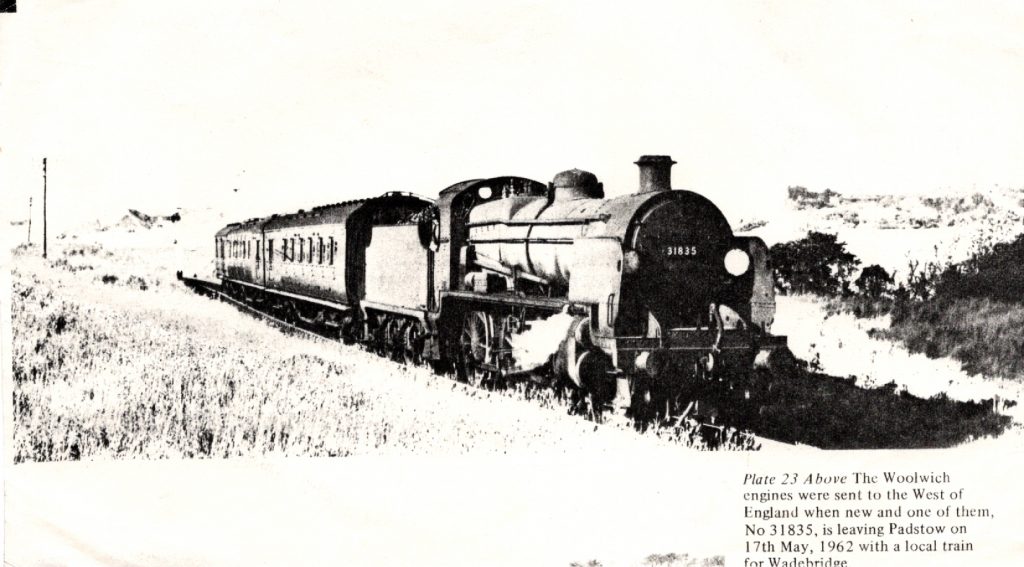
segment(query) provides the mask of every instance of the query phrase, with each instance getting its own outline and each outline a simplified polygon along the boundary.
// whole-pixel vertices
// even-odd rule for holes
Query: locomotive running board
[[[501,305],[513,305],[517,307],[527,307],[538,308],[557,312],[570,303],[567,299],[562,299],[535,297],[523,297],[505,294],[485,294],[463,291],[447,291],[441,293],[442,299],[447,298]]]
[[[421,321],[425,321],[427,312],[425,308],[412,308],[394,305],[375,301],[363,300],[360,304],[364,313],[368,309],[379,311],[394,313],[410,317],[415,318]]]

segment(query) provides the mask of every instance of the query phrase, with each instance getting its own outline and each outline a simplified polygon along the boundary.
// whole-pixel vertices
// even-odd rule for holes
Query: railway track
[[[785,444],[759,437],[748,431],[742,431],[722,425],[699,422],[688,417],[672,423],[656,425],[632,422],[637,429],[644,429],[655,426],[661,428],[671,436],[693,438],[698,437],[711,448],[726,447],[741,450],[759,450],[765,441],[774,444]],[[340,344],[340,339],[323,332],[306,328],[295,322],[288,321],[270,314],[223,291],[219,282],[196,277],[187,277],[178,272],[178,279],[186,286],[201,294],[227,302],[249,314],[267,322],[285,331],[308,337],[316,340]],[[577,413],[592,421],[599,422],[603,420],[605,412],[582,411]],[[484,388],[484,384],[468,384],[474,387]],[[449,374],[453,379],[455,374]]]

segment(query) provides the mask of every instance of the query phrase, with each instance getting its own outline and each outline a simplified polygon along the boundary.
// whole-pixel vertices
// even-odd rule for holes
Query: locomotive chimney
[[[650,155],[643,155],[635,164],[639,166],[640,172],[640,184],[639,193],[664,191],[668,191],[672,189],[671,184],[671,168],[676,162],[672,160],[670,156]]]

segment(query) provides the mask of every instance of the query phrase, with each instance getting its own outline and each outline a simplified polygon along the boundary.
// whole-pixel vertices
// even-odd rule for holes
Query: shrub
[[[771,247],[771,255],[775,270],[776,285],[781,292],[813,293],[826,296],[845,295],[850,293],[850,278],[853,271],[860,263],[856,256],[847,251],[844,243],[837,241],[837,235],[810,231],[807,236],[799,240],[777,244]]]
[[[964,262],[943,271],[936,285],[936,293],[943,296],[961,298],[985,298],[1002,301],[1020,302],[1024,300],[1024,233],[1009,243],[998,243],[983,249]]]
[[[858,278],[854,282],[861,294],[870,298],[878,298],[891,293],[893,282],[893,278],[884,268],[877,264],[873,264],[864,268]]]

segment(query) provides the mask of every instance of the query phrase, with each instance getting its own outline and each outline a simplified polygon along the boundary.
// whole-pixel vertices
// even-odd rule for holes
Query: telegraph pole
[[[28,244],[31,245],[31,237],[32,215],[32,195],[29,198],[29,203],[28,226]]]
[[[43,175],[44,181],[43,204],[43,259],[47,258],[47,189],[46,162],[47,160],[44,156],[43,161]]]

